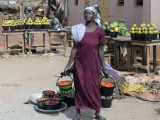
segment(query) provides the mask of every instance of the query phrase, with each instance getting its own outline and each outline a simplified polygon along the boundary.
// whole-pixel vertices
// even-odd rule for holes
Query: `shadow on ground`
[[[158,112],[156,113],[160,115],[160,107],[159,109],[155,109],[155,111]]]

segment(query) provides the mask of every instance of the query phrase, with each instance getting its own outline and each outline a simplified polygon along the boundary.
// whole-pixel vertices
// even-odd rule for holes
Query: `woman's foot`
[[[82,120],[81,117],[81,115],[76,115],[76,117],[71,120]]]
[[[107,120],[103,117],[98,113],[95,114],[95,119],[100,120]]]

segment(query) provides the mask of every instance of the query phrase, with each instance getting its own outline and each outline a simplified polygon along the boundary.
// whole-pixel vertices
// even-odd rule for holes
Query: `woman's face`
[[[85,12],[84,10],[84,17],[85,21],[90,21],[94,20],[94,12],[90,10],[86,10]]]

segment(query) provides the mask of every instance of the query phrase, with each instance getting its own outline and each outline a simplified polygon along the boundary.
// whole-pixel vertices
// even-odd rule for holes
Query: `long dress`
[[[83,39],[77,44],[77,50],[76,55],[74,61],[75,69],[73,75],[74,79],[75,91],[75,105],[77,109],[92,109],[96,110],[96,112],[100,113],[101,103],[100,99],[99,80],[100,76],[99,63],[99,59],[98,48],[99,44],[103,44],[102,45],[106,44],[105,35],[104,31],[101,27],[97,27],[95,31],[93,32],[85,32]]]

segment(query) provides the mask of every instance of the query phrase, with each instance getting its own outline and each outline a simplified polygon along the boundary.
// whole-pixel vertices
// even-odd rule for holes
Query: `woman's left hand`
[[[107,72],[105,71],[103,71],[103,73],[106,79],[107,78],[109,77],[109,76]]]

